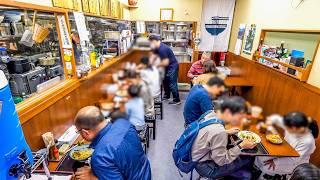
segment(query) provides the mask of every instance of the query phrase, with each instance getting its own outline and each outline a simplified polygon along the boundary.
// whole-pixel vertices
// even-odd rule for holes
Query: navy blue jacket
[[[185,103],[184,110],[183,114],[185,119],[186,124],[189,124],[194,121],[198,119],[204,113],[210,110],[214,110],[213,109],[212,99],[209,94],[204,88],[202,85],[196,85],[191,88],[191,89]]]
[[[105,128],[101,130],[92,142],[91,147],[95,149],[91,159],[91,166],[93,173],[97,176],[99,180],[151,180],[151,170],[149,162],[143,150],[140,139],[134,127],[128,120],[122,119],[118,119],[113,123],[109,123]]]

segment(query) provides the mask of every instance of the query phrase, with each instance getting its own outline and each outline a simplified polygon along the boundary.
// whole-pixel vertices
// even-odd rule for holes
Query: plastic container
[[[4,71],[0,71],[0,125],[1,123],[0,130],[0,136],[2,140],[1,142],[2,146],[0,146],[0,179],[7,180],[13,180],[18,179],[18,177],[10,176],[9,173],[13,166],[16,165],[18,166],[21,165],[22,161],[18,159],[22,152],[26,151],[26,158],[24,158],[26,167],[30,168],[33,163],[33,159],[31,151],[25,139],[19,120],[18,115],[16,111],[14,102],[9,88],[8,83],[3,72]],[[19,169],[18,167],[17,176],[21,175],[25,173],[27,169]]]

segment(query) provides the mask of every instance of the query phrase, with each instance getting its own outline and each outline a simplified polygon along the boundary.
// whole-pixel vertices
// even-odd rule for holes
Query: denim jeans
[[[178,89],[178,77],[179,67],[177,66],[176,68],[168,71],[166,71],[165,77],[163,82],[164,92],[164,97],[166,98],[170,98],[171,92],[173,96],[173,101],[178,102],[180,101]]]
[[[213,161],[207,161],[198,163],[196,167],[196,171],[203,177],[214,179],[224,177],[229,177],[233,179],[250,180],[251,178],[251,174],[248,167],[253,164],[253,158],[249,157],[241,156],[234,160],[232,163],[221,166],[219,166]]]

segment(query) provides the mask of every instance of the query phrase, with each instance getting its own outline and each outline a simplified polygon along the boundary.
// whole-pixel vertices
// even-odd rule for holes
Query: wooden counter
[[[101,86],[105,83],[109,83],[112,82],[112,73],[124,62],[130,61],[131,62],[139,62],[141,57],[147,54],[147,51],[139,50],[133,50],[125,54],[104,63],[100,68],[92,71],[87,77],[80,79],[75,78],[63,81],[61,84],[40,94],[30,98],[23,102],[17,105],[17,109],[24,133],[27,141],[32,150],[37,150],[44,147],[44,144],[41,138],[42,134],[49,131],[53,132],[56,138],[62,135],[65,130],[71,125],[73,124],[73,119],[79,109],[85,106],[92,105],[97,102],[102,98]]]
[[[227,56],[227,66],[231,68],[232,72],[244,77],[251,82],[253,86],[243,94],[244,98],[253,104],[263,107],[263,112],[265,116],[275,113],[284,114],[293,111],[300,111],[317,120],[317,121],[320,126],[320,113],[319,109],[320,95],[320,89],[311,85],[286,75],[256,62],[234,54],[229,52]],[[320,137],[316,141],[317,149],[311,157],[311,162],[319,166],[320,164]]]

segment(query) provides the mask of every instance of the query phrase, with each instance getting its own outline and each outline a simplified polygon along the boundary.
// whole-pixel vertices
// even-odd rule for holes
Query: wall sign
[[[160,8],[160,21],[173,21],[173,19],[174,9],[172,8]]]
[[[79,12],[73,12],[75,20],[78,33],[81,41],[88,41],[89,43],[89,33],[86,27],[85,17],[83,13]]]
[[[235,4],[235,0],[203,0],[202,16],[201,27],[201,41],[199,45],[199,51],[207,51],[226,52],[228,51],[229,41],[231,30],[232,23]]]
[[[65,16],[63,15],[57,15],[58,23],[59,25],[60,35],[61,33],[62,48],[67,48],[71,49],[72,48],[71,37],[70,39],[68,28],[66,23]]]
[[[255,36],[256,32],[256,26],[255,24],[251,24],[250,28],[247,32],[246,34],[245,45],[243,51],[246,54],[251,55],[254,41]]]

